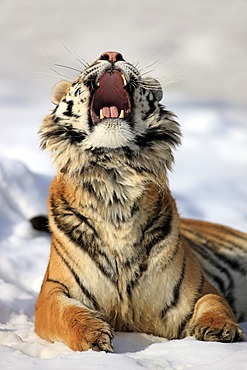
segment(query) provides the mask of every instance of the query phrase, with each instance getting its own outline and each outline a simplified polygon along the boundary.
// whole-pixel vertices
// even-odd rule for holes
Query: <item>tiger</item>
[[[48,201],[48,214],[51,243],[50,257],[36,305],[35,320],[35,331],[42,338],[51,342],[61,341],[74,351],[94,350],[112,352],[114,331],[145,333],[169,339],[179,339],[192,336],[201,341],[235,342],[245,340],[244,333],[237,322],[247,319],[247,235],[231,228],[203,221],[181,218],[169,187],[168,176],[174,161],[174,150],[181,144],[181,131],[175,114],[167,110],[161,102],[163,95],[161,84],[154,78],[142,76],[137,67],[126,61],[120,52],[108,51],[102,53],[96,61],[85,67],[74,82],[60,81],[53,87],[51,99],[56,108],[43,119],[40,129],[41,148],[49,151],[57,169],[55,177],[51,184]]]

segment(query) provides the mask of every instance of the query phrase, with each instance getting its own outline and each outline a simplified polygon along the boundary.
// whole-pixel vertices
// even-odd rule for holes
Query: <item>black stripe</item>
[[[55,206],[53,197],[51,200],[51,209],[53,214],[54,220],[59,230],[66,234],[73,242],[77,246],[89,255],[89,256],[104,275],[113,282],[116,283],[117,279],[117,275],[114,271],[112,264],[105,252],[100,247],[100,238],[97,242],[98,234],[96,231],[88,221],[86,217],[76,212],[75,216],[78,220],[78,215],[80,215],[79,221],[81,222],[77,225],[73,223],[73,227],[71,224],[72,222],[67,223],[63,216],[68,209],[64,209],[57,211]],[[84,231],[78,230],[82,223],[88,226],[92,232],[91,235]],[[72,212],[71,216],[75,215],[72,207],[69,207],[69,211]],[[62,205],[65,206],[65,204]]]
[[[186,237],[184,237],[187,243],[191,246],[193,250],[201,256],[204,260],[208,262],[221,273],[225,274],[229,280],[228,283],[230,285],[234,284],[231,276],[228,270],[221,265],[217,259],[217,261],[209,253],[215,253],[211,249],[207,250],[207,244],[206,246],[202,244],[198,244],[194,241]],[[214,274],[210,271],[209,273],[206,269],[206,267],[202,266],[206,274],[216,282],[223,294],[224,293],[228,290],[227,289],[222,278]]]
[[[91,303],[94,309],[99,311],[100,307],[95,298],[83,285],[79,277],[73,269],[70,264],[56,246],[55,243],[56,242],[59,246],[59,247],[63,249],[62,245],[58,240],[54,238],[55,242],[53,244],[55,250],[67,267],[70,271],[74,278],[76,282],[79,286],[81,290]],[[65,252],[66,253],[64,249],[63,252]]]
[[[165,255],[165,258],[161,259],[160,263],[161,269],[161,271],[164,271],[167,267],[173,263],[180,249],[180,245],[181,241],[180,238],[179,238],[175,247],[176,248],[173,248],[171,252],[172,252],[171,255]]]
[[[176,306],[179,300],[180,296],[180,289],[183,282],[185,273],[186,265],[186,255],[184,254],[182,267],[179,278],[174,287],[173,288],[173,298],[169,305],[165,305],[167,306],[162,310],[161,314],[161,318],[164,319],[165,316],[169,310],[170,309]]]
[[[243,275],[246,275],[247,271],[245,267],[240,263],[241,259],[241,256],[239,256],[239,260],[234,259],[226,256],[226,255],[223,251],[223,253],[217,251],[214,246],[214,241],[209,238],[206,238],[204,233],[200,234],[200,233],[193,230],[182,227],[185,230],[196,237],[198,239],[198,243],[207,247],[211,250],[213,254],[230,266],[233,270],[238,271]],[[213,235],[217,240],[215,244],[222,246],[226,248],[231,244],[234,248],[232,249],[239,249],[245,251],[244,248],[243,248],[236,243],[232,242],[225,242],[223,238],[222,240],[219,236]],[[237,235],[232,232],[231,235],[238,237],[237,236]],[[227,232],[225,233],[228,233],[228,229]]]
[[[156,103],[156,100],[152,99],[154,100],[150,100],[148,95],[147,94],[146,99],[147,99],[149,104],[149,108],[148,112],[144,115],[143,119],[144,121],[147,120],[148,117],[155,111],[156,107],[157,107],[155,103]],[[144,90],[143,88],[145,94],[146,91],[145,88]]]
[[[48,277],[46,281],[47,282],[49,282],[61,285],[66,291],[67,292],[63,291],[66,296],[70,298],[71,298],[69,294],[69,290],[67,286],[63,283],[57,280],[52,279]]]
[[[239,272],[243,275],[246,275],[246,269],[242,266],[238,260],[229,258],[225,254],[212,250],[212,251],[216,256],[217,257],[226,264],[232,269]],[[207,246],[211,247],[210,243],[209,245],[208,243]]]
[[[67,200],[62,196],[61,195],[60,200],[61,200],[63,204],[66,209],[67,210],[72,214],[70,215],[75,215],[80,221],[88,226],[94,234],[95,237],[99,238],[99,234],[98,233],[91,223],[89,221],[87,217],[86,217],[75,209],[76,208],[71,207],[71,206]],[[65,215],[64,212],[63,215]]]
[[[71,144],[75,143],[79,143],[85,140],[86,135],[82,132],[78,130],[78,132],[76,129],[72,129],[72,126],[66,133],[66,138],[69,139],[69,140]]]
[[[74,103],[74,101],[72,100],[68,101],[66,101],[67,107],[65,112],[62,113],[65,115],[71,117],[73,113],[72,114],[72,110]]]
[[[211,249],[207,250],[208,245],[198,244],[192,240],[184,236],[183,237],[187,242],[195,251],[197,253],[205,260],[211,264],[221,274],[225,274],[225,280],[220,276],[215,274],[212,272],[207,270],[206,267],[202,266],[203,270],[210,280],[214,282],[218,287],[218,290],[222,293],[229,303],[233,311],[236,312],[235,305],[235,300],[233,292],[234,292],[234,281],[229,271],[225,267],[220,264],[221,261],[224,262],[222,258],[216,254],[214,250]],[[219,258],[216,261],[213,257],[215,256]],[[213,256],[210,256],[209,253],[213,253]],[[227,279],[227,287],[225,282]]]
[[[107,199],[101,193],[100,188],[98,191],[97,189],[97,185],[95,189],[92,182],[83,181],[83,186],[90,194],[90,196],[95,198],[98,203],[100,202],[105,206]],[[110,203],[114,204],[112,202],[119,203],[119,199],[117,197],[115,192],[113,190],[113,202],[108,201],[109,205],[111,205]]]
[[[153,212],[153,218],[150,218],[147,222],[147,223],[143,229],[144,233],[152,228],[152,226],[155,226],[156,224],[160,224],[164,229],[165,236],[169,234],[171,230],[172,219],[173,213],[173,208],[171,204],[167,205],[168,206],[164,208],[164,203],[163,199],[158,199],[155,209]]]
[[[59,123],[61,121],[61,117],[58,116],[53,119],[54,123]],[[56,106],[56,108],[57,108],[57,107]],[[55,111],[54,112],[55,114]]]
[[[81,94],[81,87],[80,86],[76,88],[74,92],[74,95],[77,96]]]
[[[202,294],[202,290],[205,280],[205,279],[202,273],[201,275],[200,282],[197,291],[198,294],[197,294],[192,303],[190,311],[186,314],[184,318],[180,324],[178,330],[178,338],[181,338],[181,336],[184,330],[186,325],[193,315],[195,306],[198,300],[201,296]]]
[[[123,147],[115,149],[109,148],[111,149],[105,148],[100,147],[98,148],[91,148],[84,150],[90,154],[90,158],[95,158],[90,160],[90,164],[93,166],[99,166],[103,165],[104,167],[107,163],[111,164],[113,160],[118,160],[119,164],[124,162],[126,167],[139,173],[143,175],[145,173],[150,174],[148,173],[153,173],[153,170],[146,166],[139,163],[139,161],[136,161],[136,152],[132,150],[128,147]],[[115,168],[114,171],[118,171]]]
[[[66,125],[58,124],[61,120],[61,118],[57,117],[55,118],[54,119],[54,124],[52,128],[53,129],[48,132],[42,132],[41,135],[42,138],[41,147],[43,150],[46,146],[46,141],[50,139],[56,139],[61,141],[64,140],[68,140],[71,144],[75,143],[79,143],[83,141],[85,138],[85,134],[81,131],[72,127],[72,125]]]
[[[64,232],[72,232],[82,224],[82,223],[86,225],[91,231],[94,235],[96,237],[98,237],[98,234],[94,227],[91,224],[86,217],[77,211],[72,207],[70,205],[67,201],[62,195],[59,199],[62,203],[60,204],[55,203],[54,197],[51,197],[51,209],[55,220]],[[73,221],[69,222],[66,221],[66,217],[74,217],[73,222],[73,226],[71,225]],[[76,225],[75,226],[75,221],[80,222]]]
[[[162,202],[158,202],[156,208],[154,212],[155,216],[149,220],[144,228],[142,239],[133,247],[137,248],[141,245],[141,253],[137,253],[129,259],[125,261],[125,267],[133,269],[133,265],[135,265],[135,275],[129,283],[128,282],[127,289],[128,295],[130,296],[132,290],[139,282],[143,274],[148,268],[148,260],[151,252],[159,242],[167,237],[171,231],[173,217],[172,216],[172,207],[168,207],[164,216],[160,215],[161,208]],[[168,262],[172,262],[178,252],[179,248],[179,243],[177,243],[175,250],[173,250],[171,258]],[[136,266],[136,262],[138,262],[138,266]],[[167,266],[163,266],[163,270],[164,268]],[[139,269],[136,271],[137,267]]]
[[[173,214],[173,210],[171,204],[164,210],[162,210],[166,214],[161,214],[162,202],[158,202],[161,203],[157,205],[155,214],[154,218],[149,220],[143,231],[143,239],[141,243],[147,251],[148,256],[149,255],[154,246],[162,240],[168,237],[172,229]]]
[[[247,241],[247,236],[246,234],[242,232],[238,232],[238,231],[226,226],[217,225],[215,225],[219,227],[221,232],[225,234],[228,234],[237,239],[241,241]],[[232,245],[237,248],[238,248],[243,251],[246,252],[246,248],[243,247],[238,244],[238,243],[232,241],[232,239],[229,243],[229,241],[226,241],[226,247],[230,245]],[[212,231],[212,235],[217,238],[217,237],[219,238],[219,236],[214,234],[214,228]],[[222,241],[224,241],[224,239],[220,239]],[[238,234],[240,233],[241,235]]]
[[[141,278],[146,271],[147,271],[148,267],[148,263],[146,262],[142,262],[138,267],[138,271],[135,271],[136,267],[135,267],[136,266],[131,266],[133,270],[133,267],[134,267],[135,274],[135,275],[132,279],[127,285],[127,288],[126,288],[129,298],[131,298],[132,291],[134,287],[136,287],[139,283]]]
[[[177,143],[177,139],[171,134],[167,132],[157,132],[157,130],[148,129],[142,136],[137,136],[136,141],[135,139],[137,145],[141,147],[148,147],[152,146],[154,142],[161,141],[169,142],[169,143],[173,144],[173,145]]]
[[[180,141],[179,136],[176,132],[172,131],[168,131],[167,128],[163,127],[158,127],[160,128],[150,128],[145,131],[142,135],[138,135],[135,140],[136,144],[142,148],[144,147],[148,147],[152,146],[155,142],[161,142],[163,141],[168,143],[173,146],[177,145]]]
[[[104,201],[103,200],[100,196],[97,195],[91,182],[83,181],[83,186],[90,194],[91,195],[92,195],[100,201],[100,200]]]
[[[139,205],[139,204],[134,203],[131,209],[131,217],[135,216],[140,210]]]

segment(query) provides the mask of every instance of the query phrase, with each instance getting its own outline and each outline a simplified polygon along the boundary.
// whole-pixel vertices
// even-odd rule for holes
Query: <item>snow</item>
[[[195,0],[179,1],[139,0],[122,2],[110,0],[59,1],[3,0],[0,4],[0,46],[1,50],[0,71],[0,248],[0,369],[116,369],[237,369],[247,369],[247,343],[224,344],[199,342],[192,338],[169,341],[144,334],[128,333],[115,333],[113,354],[92,352],[78,353],[70,351],[63,343],[49,343],[39,338],[34,331],[34,308],[49,255],[49,235],[32,229],[27,219],[39,214],[46,214],[46,200],[49,186],[54,170],[48,155],[39,150],[38,130],[41,119],[52,107],[49,98],[52,85],[62,78],[74,79],[76,71],[55,66],[55,62],[81,70],[81,65],[77,58],[91,62],[104,50],[119,50],[131,62],[139,62],[142,71],[160,79],[165,89],[163,103],[177,114],[183,133],[183,145],[175,154],[176,162],[170,181],[181,215],[226,224],[247,232],[247,170],[247,96],[245,92],[247,83],[247,2],[242,0],[226,0],[199,2]],[[247,323],[241,324],[247,336]]]

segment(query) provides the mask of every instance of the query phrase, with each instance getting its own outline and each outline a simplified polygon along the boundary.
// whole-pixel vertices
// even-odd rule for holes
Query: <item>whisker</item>
[[[145,72],[141,73],[141,75],[142,77],[155,71],[155,69],[150,69],[152,70],[149,70]]]
[[[156,59],[159,61],[164,59],[163,58],[163,57],[167,51],[167,50],[169,46],[168,42],[165,47],[166,48],[162,48],[162,49],[158,55]]]
[[[64,44],[66,43],[61,42],[62,45],[69,54],[74,58],[81,64],[82,64],[84,68],[86,68],[90,66],[90,64],[84,59],[80,57],[80,59],[75,53],[75,51],[73,55],[72,51]]]
[[[39,71],[34,71],[31,73],[36,74],[47,75],[48,76],[57,77],[58,73],[54,74],[56,73],[51,73]],[[67,79],[67,77],[63,76],[64,77]]]
[[[145,67],[145,69],[147,69],[155,65],[159,62],[159,61],[158,57],[156,60]]]
[[[174,61],[175,56],[176,58],[178,54],[178,50],[177,52],[174,52],[176,53],[172,55],[162,66],[163,67],[167,66],[173,59]]]
[[[164,59],[163,56],[166,52],[168,48],[169,45],[167,44],[160,52],[153,62],[149,64],[143,68],[139,69],[141,76],[145,76],[146,75],[154,72],[155,71],[157,75],[157,71],[162,69],[167,65],[177,56],[177,52],[172,55],[168,60],[161,64],[160,61]],[[152,67],[155,66],[155,69],[152,69],[149,68]]]
[[[78,69],[68,66],[56,63],[53,65],[60,67],[72,70],[76,71],[80,73],[82,72]]]
[[[186,75],[189,71],[188,69],[186,70],[185,70],[181,72],[178,74],[176,75],[178,76],[173,78],[175,79],[168,81],[165,82],[165,86],[167,86],[171,84],[175,83],[184,79]]]
[[[54,68],[53,69],[54,64],[56,66],[52,60],[47,57],[47,55],[45,55],[42,49],[40,50],[46,63],[46,68],[55,73],[50,73],[46,71],[44,72],[36,72],[41,74],[43,74],[41,73],[48,75],[61,78],[62,77],[63,79],[70,80],[71,78],[71,76],[67,76],[59,72]],[[44,69],[44,65],[43,64],[41,68]],[[78,69],[77,72],[79,71]],[[57,66],[59,66],[58,64]],[[81,74],[81,71],[80,72]]]
[[[153,55],[154,53],[155,55],[155,52],[159,47],[160,46],[162,41],[161,40],[159,41],[151,48],[146,49],[146,51],[143,56],[140,60],[142,62],[143,62],[147,59],[149,59],[150,61],[150,59]]]
[[[141,69],[143,70],[142,71],[156,64],[161,60],[163,59],[163,56],[166,52],[169,45],[169,44],[166,43],[165,47],[161,47],[162,41],[163,40],[159,40],[152,48],[147,49],[145,53],[141,59],[140,58],[139,64],[141,61],[141,65],[145,67]],[[160,49],[162,50],[158,52],[158,56],[156,58],[155,56],[155,61],[152,61],[153,55],[155,55],[157,50],[161,50]],[[146,60],[149,61],[151,60],[147,66],[145,66],[146,62],[145,62]]]
[[[51,67],[49,67],[50,70],[54,72],[55,72],[56,75],[60,77],[62,77],[68,79],[69,79],[69,78],[61,73],[60,73],[53,68]]]
[[[132,64],[135,68],[139,70],[140,63],[138,60],[137,62],[133,62]]]

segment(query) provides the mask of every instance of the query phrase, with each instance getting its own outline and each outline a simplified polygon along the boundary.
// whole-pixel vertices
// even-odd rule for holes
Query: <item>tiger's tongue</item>
[[[116,106],[112,106],[110,107],[103,107],[102,110],[103,114],[105,118],[118,118],[119,116],[118,108]]]

